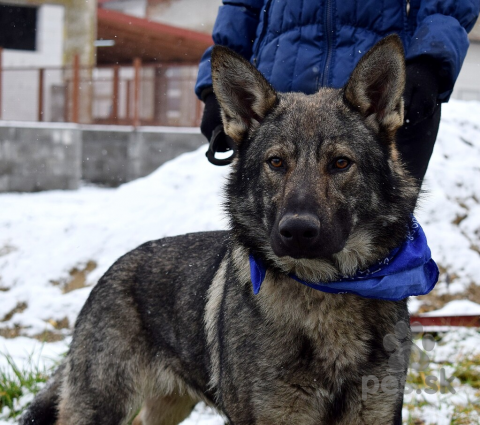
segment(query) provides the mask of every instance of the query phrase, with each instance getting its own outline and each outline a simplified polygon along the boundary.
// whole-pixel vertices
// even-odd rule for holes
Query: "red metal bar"
[[[40,67],[39,72],[39,80],[38,85],[39,83],[38,90],[38,120],[39,122],[43,121],[43,113],[44,93],[44,69]]]
[[[114,90],[103,100],[92,95],[91,102],[109,102],[111,107],[109,113],[102,120],[107,121],[111,124],[129,124],[140,125],[148,122],[152,125],[165,124],[162,119],[164,112],[160,115],[158,108],[165,106],[159,101],[165,99],[165,84],[157,84],[156,77],[149,78],[143,74],[144,67],[159,67],[159,64],[144,64],[140,59],[134,63],[129,65],[130,70],[134,66],[134,77],[130,82],[122,79],[121,65],[102,66],[101,68],[111,70],[111,77],[106,80],[103,76],[93,82],[109,85]],[[84,78],[82,72],[100,68],[81,66],[78,56],[74,56],[69,67],[28,67],[0,68],[0,76],[5,76],[10,71],[13,75],[22,71],[35,71],[38,76],[37,117],[38,121],[46,121],[46,112],[50,105],[50,100],[47,96],[47,73],[53,70],[64,70],[65,102],[63,110],[63,118],[65,122],[80,122],[82,118],[82,82]],[[155,111],[153,121],[148,117],[142,115],[142,88],[144,83],[154,81]],[[198,126],[201,119],[201,102],[197,102],[192,99],[190,103],[191,110],[182,119],[178,124],[186,126]],[[173,76],[165,77],[170,83],[181,82],[182,90],[186,90],[185,79]],[[169,69],[171,65],[161,64],[163,70]],[[122,108],[124,101],[127,107],[126,116]],[[0,108],[10,106],[5,103],[0,103]],[[128,89],[124,92],[123,85],[124,80]],[[191,79],[191,86],[193,91],[194,79]],[[0,80],[0,97],[2,89]],[[97,103],[91,106],[96,107]],[[118,82],[114,81],[118,77]]]
[[[75,53],[73,64],[73,77],[72,110],[72,122],[77,123],[79,122],[79,100],[80,80],[79,59],[79,55]]]
[[[128,121],[130,120],[131,112],[131,88],[132,82],[131,80],[127,80],[126,83],[126,120]]]
[[[162,63],[160,66],[167,68],[170,67],[188,67],[197,66],[198,62],[187,63],[183,62],[170,62],[166,63]],[[35,66],[13,66],[5,69],[8,71],[19,71],[38,70],[39,68]],[[93,68],[100,69],[109,69],[115,66],[119,66],[121,68],[129,68],[133,65],[129,64],[110,65],[108,64],[100,64],[93,67]],[[56,70],[59,71],[71,68],[70,67],[60,66],[45,66],[44,69],[48,71],[52,71]],[[154,68],[159,66],[158,63],[142,63],[142,68]],[[90,70],[92,66],[79,65],[79,70]]]
[[[69,90],[69,85],[70,83],[68,79],[66,79],[65,82],[64,92],[65,96],[63,111],[63,118],[64,122],[69,122],[69,101],[70,97]]]
[[[118,65],[113,67],[113,79],[112,102],[112,107],[111,118],[114,122],[118,121],[118,117],[119,97],[119,71],[120,69]]]
[[[467,316],[410,316],[410,322],[411,324],[415,322],[419,323],[423,326],[441,326],[464,327],[480,327],[480,316],[476,315],[471,315]]]
[[[141,59],[136,57],[134,60],[134,94],[133,117],[133,126],[136,127],[140,125],[139,115],[140,85],[140,81]]]

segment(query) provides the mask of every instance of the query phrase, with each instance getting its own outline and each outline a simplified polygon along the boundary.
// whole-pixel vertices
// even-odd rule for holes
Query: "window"
[[[25,7],[0,4],[0,47],[7,49],[13,49],[35,51],[36,47],[37,17],[37,7]]]

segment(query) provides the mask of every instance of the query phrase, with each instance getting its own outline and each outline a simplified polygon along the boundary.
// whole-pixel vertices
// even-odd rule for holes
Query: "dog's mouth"
[[[314,282],[320,281],[325,282],[335,281],[340,276],[352,276],[360,269],[367,267],[379,258],[385,256],[388,252],[379,252],[378,249],[374,249],[374,235],[369,229],[355,228],[346,238],[341,240],[337,246],[330,245],[326,244],[319,247],[310,247],[309,251],[301,247],[296,250],[289,250],[284,247],[275,250],[272,236],[272,241],[271,246],[274,257],[270,257],[282,271],[288,274],[292,273],[298,277],[307,281]]]
[[[339,246],[334,249],[333,250],[331,246],[327,246],[319,244],[318,246],[300,245],[292,247],[291,246],[287,247],[283,245],[277,245],[272,242],[272,249],[276,256],[281,257],[290,257],[297,260],[306,259],[312,259],[310,260],[319,259],[333,261],[334,255],[342,251],[345,246],[345,243]]]

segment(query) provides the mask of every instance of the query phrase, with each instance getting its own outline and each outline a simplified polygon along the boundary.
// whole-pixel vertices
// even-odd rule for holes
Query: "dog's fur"
[[[403,121],[404,55],[399,37],[389,35],[362,58],[344,89],[322,89],[314,95],[276,92],[252,65],[226,48],[216,47],[212,55],[213,88],[220,103],[226,132],[239,146],[226,189],[226,206],[231,228],[228,232],[195,233],[146,243],[119,259],[98,282],[78,317],[69,353],[47,387],[36,398],[20,423],[69,425],[126,424],[144,405],[134,424],[175,425],[188,416],[199,399],[213,406],[234,425],[400,424],[406,361],[401,372],[394,374],[400,387],[396,394],[380,389],[362,399],[362,377],[373,375],[381,382],[388,374],[389,353],[382,342],[398,322],[408,322],[407,300],[396,302],[369,299],[347,294],[327,294],[308,288],[288,277],[288,272],[310,281],[330,281],[373,264],[402,242],[418,195],[417,183],[405,171],[395,147],[395,133]],[[248,257],[252,253],[267,265],[267,273],[259,294],[253,296]]]

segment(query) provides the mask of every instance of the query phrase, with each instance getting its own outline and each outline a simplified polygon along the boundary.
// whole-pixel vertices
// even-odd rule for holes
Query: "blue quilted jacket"
[[[399,33],[404,45],[407,60],[428,54],[438,65],[438,73],[440,80],[439,101],[448,101],[469,45],[467,33],[473,26],[479,13],[480,0],[253,0],[223,0],[213,31],[213,41],[217,44],[229,47],[251,61],[278,91],[299,91],[310,94],[318,90],[320,86],[342,87],[362,55],[378,41],[390,33]],[[211,47],[202,56],[195,90],[199,98],[203,90],[212,86],[210,64]]]

